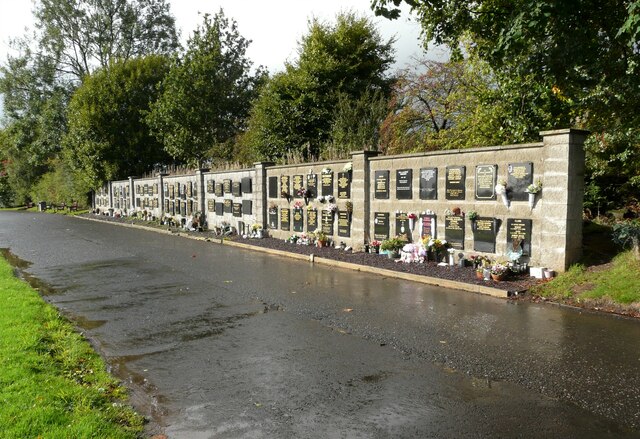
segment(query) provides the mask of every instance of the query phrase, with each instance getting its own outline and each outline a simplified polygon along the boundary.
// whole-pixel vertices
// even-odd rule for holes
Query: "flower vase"
[[[483,278],[483,274],[482,270],[476,270],[475,273],[476,273],[476,277],[480,280],[484,279]]]
[[[448,262],[450,266],[453,266],[454,264],[454,256],[453,254],[449,254],[448,258]]]
[[[412,232],[413,231],[414,225],[414,220],[411,218],[409,218],[409,228]]]
[[[536,194],[534,193],[529,193],[528,196],[528,203],[531,210],[534,208]]]
[[[502,281],[506,278],[507,274],[508,273],[496,274],[491,273],[491,278],[495,281]]]
[[[502,201],[505,206],[505,207],[509,208],[509,201],[508,197],[506,193],[502,193],[501,195]]]

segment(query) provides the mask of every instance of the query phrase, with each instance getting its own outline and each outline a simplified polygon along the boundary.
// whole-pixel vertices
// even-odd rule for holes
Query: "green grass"
[[[640,261],[636,260],[632,251],[625,251],[614,257],[610,266],[605,269],[597,271],[587,271],[583,265],[574,265],[566,272],[561,274],[550,282],[543,284],[532,289],[533,293],[552,299],[572,299],[579,302],[587,300],[600,300],[605,299],[623,305],[640,304]]]
[[[45,303],[38,294],[24,282],[14,277],[11,266],[0,257],[0,438],[140,438],[143,430],[143,418],[122,402],[126,400],[126,390],[106,372],[104,363],[91,347],[53,307]]]

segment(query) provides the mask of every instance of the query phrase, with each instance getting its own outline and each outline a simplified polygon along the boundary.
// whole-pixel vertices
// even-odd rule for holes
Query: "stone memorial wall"
[[[369,151],[354,152],[349,160],[281,166],[260,162],[250,169],[215,172],[197,172],[193,175],[146,178],[111,182],[94,193],[94,207],[104,213],[123,214],[145,210],[157,217],[172,216],[179,223],[202,211],[210,228],[228,222],[242,234],[254,223],[262,225],[275,238],[287,239],[291,234],[307,233],[320,229],[337,242],[341,241],[359,251],[367,242],[401,236],[413,241],[428,236],[447,240],[460,252],[504,255],[521,254],[531,263],[562,271],[581,256],[584,156],[583,143],[587,132],[566,129],[540,133],[543,141],[538,143],[390,156],[381,156]],[[531,199],[526,187],[539,181],[543,189]],[[496,185],[506,183],[506,199],[496,189]],[[472,222],[467,215],[473,210],[478,217]]]

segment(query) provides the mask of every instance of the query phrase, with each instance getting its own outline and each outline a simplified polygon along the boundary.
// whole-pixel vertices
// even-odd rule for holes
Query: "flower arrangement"
[[[309,192],[306,188],[302,187],[296,191],[296,196],[299,197],[307,198],[308,196],[308,192]]]
[[[299,237],[298,236],[294,234],[295,235],[291,235],[287,240],[289,243],[293,243],[294,244],[298,241]]]
[[[253,223],[251,227],[251,230],[255,232],[255,231],[262,230],[263,227],[262,224],[258,223]]]
[[[495,191],[497,195],[501,195],[506,194],[507,190],[507,184],[506,180],[502,179],[500,180],[499,180],[495,187]]]
[[[370,243],[370,246],[375,247],[379,247],[381,246],[381,242],[377,240],[375,240]]]
[[[276,213],[277,211],[277,205],[273,202],[269,204],[269,208],[268,208],[270,213]]]
[[[492,265],[491,266],[491,274],[498,276],[504,275],[508,272],[509,268],[508,264],[504,262],[498,261],[494,261]]]
[[[542,188],[542,184],[541,180],[538,179],[535,184],[531,184],[526,188],[526,192],[528,192],[530,194],[536,194],[540,192]]]
[[[324,243],[328,241],[328,237],[327,234],[320,229],[316,229],[313,233],[314,233],[317,242],[318,241]]]
[[[304,207],[304,203],[301,201],[295,201],[293,205],[293,208],[296,209],[302,209]]]
[[[337,209],[337,205],[333,203],[330,203],[326,205],[325,210],[331,212],[335,212]]]
[[[321,173],[324,174],[330,174],[334,172],[330,169],[331,168],[326,167],[322,169]]]
[[[478,217],[479,216],[477,212],[473,210],[470,210],[466,215],[470,221],[475,221]]]
[[[310,204],[307,205],[307,210],[310,211],[315,209],[315,206],[314,205],[310,203]]]
[[[417,219],[417,215],[414,213],[408,213],[407,218],[411,220],[413,220]]]
[[[350,201],[346,201],[345,206],[345,210],[350,214],[354,213],[353,212],[353,203]]]
[[[343,172],[351,172],[352,170],[352,162],[349,162],[345,164],[343,168]]]
[[[317,197],[317,200],[319,203],[323,203],[325,201],[325,197],[321,195]]]
[[[329,202],[333,202],[335,199],[333,195],[328,195],[324,197],[326,198],[325,199]]]
[[[453,213],[450,209],[446,208],[444,212],[445,216],[451,216]]]
[[[454,207],[452,211],[453,215],[459,216],[461,214],[461,210],[460,207]]]
[[[474,267],[476,270],[481,272],[485,268],[489,268],[491,265],[491,261],[488,257],[481,255],[471,255],[470,258]]]

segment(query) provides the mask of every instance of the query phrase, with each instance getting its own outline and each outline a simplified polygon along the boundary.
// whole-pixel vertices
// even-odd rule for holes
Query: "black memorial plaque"
[[[232,184],[232,195],[235,197],[239,197],[242,195],[241,182],[239,181],[233,181]]]
[[[207,201],[207,208],[208,212],[214,212],[215,210],[215,201],[211,199]]]
[[[413,174],[412,169],[400,169],[396,171],[396,199],[402,200],[403,199],[412,199],[412,182]]]
[[[281,230],[289,231],[290,229],[290,209],[288,208],[281,208],[280,211],[280,226]]]
[[[180,205],[180,213],[183,217],[187,216],[187,203],[185,202],[181,202]]]
[[[186,199],[186,184],[181,184],[179,189],[180,198],[182,199]]]
[[[408,241],[412,240],[411,234],[410,223],[409,219],[406,213],[396,213],[395,224],[396,236],[402,237]]]
[[[304,230],[304,213],[303,209],[298,208],[294,208],[293,211],[293,231],[296,232],[303,232]]]
[[[351,172],[339,172],[338,175],[337,186],[338,184],[338,199],[350,199],[351,179]]]
[[[497,181],[497,165],[476,165],[475,186],[475,200],[493,200],[496,198],[495,189]]]
[[[333,195],[333,176],[334,178],[333,172],[323,172],[321,175],[321,195],[324,196]]]
[[[507,219],[507,252],[513,249],[514,245],[518,246],[519,245],[522,250],[523,256],[531,256],[531,244],[532,224],[532,220],[528,219]]]
[[[306,187],[309,192],[310,196],[310,198],[315,198],[318,196],[317,183],[317,175],[315,174],[307,174],[306,178],[307,182],[307,186]]]
[[[216,202],[215,205],[215,211],[216,215],[220,216],[224,215],[224,204],[220,202]]]
[[[277,229],[278,227],[278,210],[276,209],[270,209],[268,214],[269,220],[269,228],[273,229]]]
[[[250,200],[242,200],[242,211],[244,215],[251,215],[252,213],[252,201]]]
[[[382,241],[383,240],[389,239],[389,232],[390,234],[389,225],[389,212],[374,212],[374,239]]]
[[[211,179],[207,181],[207,193],[211,194],[214,193],[215,189],[215,184],[214,180],[211,180]]]
[[[445,239],[451,246],[453,248],[460,250],[464,250],[464,217],[455,215],[445,216]]]
[[[347,238],[350,237],[351,215],[346,211],[338,211],[338,236]]]
[[[389,170],[382,170],[380,171],[375,171],[374,176],[375,180],[374,199],[389,199]]]
[[[287,175],[281,175],[280,178],[280,196],[283,197],[290,196],[290,177]],[[290,229],[285,229],[288,230]]]
[[[292,178],[292,188],[293,196],[296,198],[302,198],[302,194],[298,194],[304,186],[304,176],[302,175],[294,175]]]
[[[317,209],[308,209],[307,212],[307,231],[310,232],[314,232],[317,228],[318,230],[318,213]]]
[[[188,200],[186,203],[187,207],[186,215],[191,215],[193,212],[193,202],[192,200]]]
[[[141,207],[141,200],[140,198],[137,198],[135,199],[136,207]]]
[[[224,194],[224,187],[222,182],[217,182],[214,187],[215,189],[215,195],[218,197],[222,197]]]
[[[143,187],[142,194],[144,195],[148,195],[150,193],[149,189],[149,185],[145,184]]]
[[[512,163],[508,164],[508,176],[507,185],[510,189],[509,198],[513,201],[528,201],[528,194],[526,191],[527,187],[533,183],[533,162],[526,162],[524,163]]]
[[[171,201],[170,204],[170,210],[169,208],[170,213],[172,216],[176,214],[176,210],[175,201]]]
[[[425,215],[427,214],[421,216],[421,227],[422,225],[421,234],[422,237],[429,236],[432,238],[436,238],[436,215]]]
[[[497,221],[495,218],[485,217],[478,217],[473,223],[474,250],[477,251],[491,253],[495,253],[496,238],[497,230]]]
[[[187,197],[191,198],[193,195],[193,183],[191,182],[187,182],[186,185],[186,193]]]
[[[224,199],[223,203],[224,209],[224,213],[232,213],[233,211],[233,204],[231,199]]]
[[[158,198],[154,198],[153,201],[153,208],[159,208],[159,200]]]
[[[164,203],[164,212],[165,214],[169,214],[170,208],[170,202],[167,198]]]
[[[322,210],[321,217],[321,230],[329,236],[332,236],[334,232],[334,212],[326,210]]]
[[[158,195],[159,190],[159,186],[158,183],[155,183],[153,186],[153,195]]]
[[[446,178],[445,191],[447,200],[465,200],[465,178],[466,170],[465,166],[450,166],[446,168]]]
[[[233,203],[232,208],[232,213],[234,217],[242,217],[243,212],[242,209],[242,203]]]
[[[271,176],[273,177],[268,177],[268,194],[269,198],[279,198],[280,194],[278,190],[278,180],[276,176]]]
[[[230,179],[224,179],[223,182],[223,190],[224,194],[230,194],[232,191],[232,180]]]
[[[245,178],[241,178],[241,192],[244,193],[252,193],[252,179],[249,177],[243,177]]]

